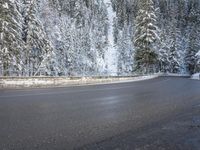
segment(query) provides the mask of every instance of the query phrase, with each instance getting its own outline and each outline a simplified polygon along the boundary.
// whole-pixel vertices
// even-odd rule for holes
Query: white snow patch
[[[108,73],[111,75],[116,75],[117,71],[117,50],[115,46],[114,37],[114,22],[116,17],[116,13],[114,11],[112,7],[112,3],[111,0],[104,0],[104,2],[107,6],[108,18],[109,27],[108,32],[108,46],[109,44],[108,49],[106,55],[106,61]]]
[[[200,50],[196,55],[200,57]]]
[[[167,76],[180,77],[189,77],[191,75],[187,74],[183,74],[171,73],[165,73],[161,76]]]
[[[8,3],[6,3],[2,5],[3,7],[4,8],[9,9]]]
[[[193,74],[191,78],[191,79],[200,80],[200,73],[195,73],[197,74]]]
[[[122,81],[118,81],[117,83],[130,82],[140,81],[147,80],[159,77],[161,75],[157,74],[158,75],[148,75],[144,76],[132,77],[133,78],[127,81],[124,81],[122,78]]]
[[[1,79],[0,82],[0,88],[14,88],[37,87],[54,87],[73,86],[81,86],[92,85],[109,84],[118,83],[131,82],[138,81],[147,80],[155,78],[159,76],[159,74],[154,75],[129,77],[113,77],[97,78],[85,77],[76,79],[64,78],[60,77],[56,78],[57,77],[47,78],[43,77],[39,78],[40,77],[24,78],[17,77],[15,78],[10,77],[12,78]]]

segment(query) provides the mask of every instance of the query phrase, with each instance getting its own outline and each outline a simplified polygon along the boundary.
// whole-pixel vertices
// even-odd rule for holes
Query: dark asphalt
[[[160,77],[154,79],[137,82],[124,83],[105,85],[97,85],[76,87],[38,89],[16,90],[0,90],[0,150],[69,150],[73,149],[88,150],[200,150],[200,82],[184,78],[168,77]]]

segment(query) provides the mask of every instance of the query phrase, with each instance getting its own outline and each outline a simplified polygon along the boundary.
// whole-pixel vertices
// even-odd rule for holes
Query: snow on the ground
[[[193,79],[200,80],[200,73],[195,73],[197,74],[193,74],[191,78]]]
[[[17,85],[15,86],[21,85],[21,86],[25,85],[29,86],[34,85],[49,85],[55,83],[53,81],[49,80],[44,80],[30,79],[27,79],[23,80],[4,80],[4,82],[3,83],[7,85]]]
[[[155,75],[142,76],[128,77],[114,77],[96,78],[86,77],[74,79],[66,78],[43,78],[28,78],[30,79],[24,78],[13,78],[1,79],[0,82],[0,88],[9,88],[28,87],[35,87],[58,86],[66,86],[87,85],[106,84],[117,83],[130,82],[146,80],[155,78],[159,76],[159,74],[155,74]]]
[[[157,74],[153,75],[149,75],[143,76],[133,77],[128,80],[123,80],[123,77],[121,81],[116,81],[119,82],[129,82],[140,81],[147,80],[159,77],[160,75],[161,74]]]
[[[173,73],[165,73],[161,75],[163,76],[167,76],[180,77],[189,77],[191,75],[187,74],[183,74]]]

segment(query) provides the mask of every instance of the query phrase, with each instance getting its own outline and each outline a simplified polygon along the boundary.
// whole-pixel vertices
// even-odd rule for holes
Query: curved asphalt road
[[[160,77],[145,81],[104,85],[97,85],[77,87],[56,88],[42,89],[14,90],[0,90],[0,150],[69,150],[73,149],[88,150],[158,150],[200,150],[200,82],[193,80],[183,78],[169,77]]]

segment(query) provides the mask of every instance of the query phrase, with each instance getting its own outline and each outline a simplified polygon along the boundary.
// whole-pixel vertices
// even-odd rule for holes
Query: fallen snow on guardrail
[[[0,78],[0,88],[16,88],[35,87],[49,87],[68,86],[76,86],[85,85],[104,84],[118,83],[127,82],[131,82],[145,80],[151,79],[155,78],[159,76],[159,74],[155,74],[155,75],[142,76],[126,77],[102,77],[98,78],[92,77],[73,78],[59,77],[32,77],[28,78],[24,77],[20,78],[21,77],[14,77]]]

